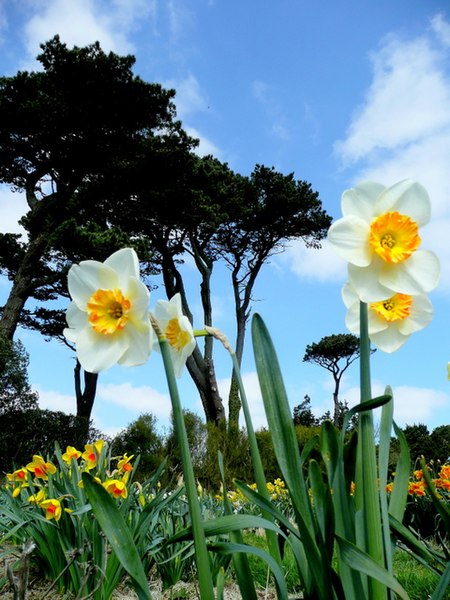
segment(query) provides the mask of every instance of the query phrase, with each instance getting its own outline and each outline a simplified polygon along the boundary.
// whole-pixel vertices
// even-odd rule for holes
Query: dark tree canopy
[[[331,222],[310,184],[258,164],[249,176],[241,176],[213,157],[198,158],[193,151],[197,142],[186,135],[176,117],[173,90],[164,90],[160,85],[147,83],[132,73],[134,57],[103,53],[98,43],[82,48],[69,49],[56,37],[43,45],[39,58],[44,71],[0,78],[0,181],[26,194],[29,209],[22,222],[29,236],[26,242],[11,234],[0,236],[0,271],[13,281],[11,292],[0,318],[0,329],[11,339],[18,323],[39,329],[45,336],[61,336],[65,316],[45,304],[32,309],[24,305],[32,298],[41,303],[67,295],[66,274],[70,264],[88,258],[102,260],[119,248],[130,244],[137,249],[146,276],[159,271],[168,297],[180,292],[185,313],[192,321],[192,312],[180,266],[189,254],[200,273],[200,296],[205,325],[213,325],[212,304],[212,276],[216,261],[224,261],[230,271],[236,321],[235,346],[239,363],[242,358],[246,326],[250,313],[254,285],[261,268],[274,253],[282,252],[288,240],[301,238],[308,247],[318,248]],[[213,358],[213,339],[205,338],[202,349],[198,346],[187,365],[201,397],[207,421],[222,421],[226,413],[218,391]],[[89,375],[83,391],[79,370],[75,372],[78,406],[88,422],[96,383]],[[240,403],[235,384],[229,398],[229,421],[238,424]]]

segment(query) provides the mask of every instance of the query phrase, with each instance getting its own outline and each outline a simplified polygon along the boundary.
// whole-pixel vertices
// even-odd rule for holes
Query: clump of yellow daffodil
[[[149,319],[149,290],[139,278],[139,267],[137,255],[133,249],[125,248],[116,252],[103,262],[88,260],[72,266],[68,275],[68,287],[72,301],[68,308],[66,317],[68,326],[63,332],[66,337],[76,344],[77,356],[82,367],[88,372],[97,373],[107,369],[117,363],[126,366],[145,364],[152,348],[153,334]]]
[[[338,254],[348,262],[348,271],[350,283],[361,301],[370,302],[382,301],[396,293],[414,295],[427,293],[436,287],[439,277],[439,261],[432,251],[419,249],[421,240],[418,229],[429,221],[431,209],[430,201],[426,190],[417,182],[405,180],[387,188],[375,182],[365,182],[344,192],[341,203],[343,216],[332,224],[328,233],[328,241]]]

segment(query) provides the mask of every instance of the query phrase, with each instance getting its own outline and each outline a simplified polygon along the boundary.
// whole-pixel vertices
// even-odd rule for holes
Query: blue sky
[[[135,73],[144,79],[175,88],[177,113],[187,131],[200,139],[199,153],[212,153],[239,173],[248,174],[258,162],[310,182],[320,195],[325,209],[335,218],[339,218],[341,192],[360,181],[370,179],[388,186],[406,177],[420,181],[428,189],[433,205],[432,221],[422,231],[423,247],[435,250],[441,261],[442,275],[439,286],[430,296],[436,314],[430,327],[414,335],[394,354],[375,353],[372,362],[373,394],[380,394],[387,383],[394,388],[396,421],[401,425],[425,422],[430,429],[450,422],[450,384],[447,380],[447,363],[450,359],[450,19],[448,2],[412,0],[324,0],[320,3],[303,0],[164,0],[6,0],[0,3],[0,72],[12,76],[20,69],[36,70],[39,45],[58,33],[67,45],[86,45],[99,40],[104,50],[136,55]],[[307,250],[299,243],[293,243],[285,253],[272,258],[256,282],[254,309],[265,319],[275,342],[292,407],[309,394],[316,415],[332,408],[332,378],[326,370],[301,362],[306,345],[333,333],[345,332],[345,309],[339,293],[346,278],[346,265],[324,245],[320,251]],[[146,366],[128,369],[114,368],[101,376],[94,412],[95,424],[106,433],[115,433],[145,411],[154,412],[163,428],[168,422],[170,404],[159,355],[152,355]],[[39,392],[42,407],[74,412],[73,355],[55,342],[45,343],[38,335],[21,329],[17,334],[30,352],[30,381]],[[233,302],[225,268],[216,270],[213,289],[215,324],[233,339]],[[0,231],[20,231],[17,221],[26,209],[22,196],[0,187]],[[248,337],[243,370],[255,426],[265,424]],[[202,327],[196,273],[187,262],[184,269],[198,329]],[[341,397],[353,405],[358,400],[358,368],[353,366],[343,381]],[[184,405],[203,414],[187,371],[179,381]],[[225,399],[230,369],[226,354],[217,347],[216,368]],[[10,283],[0,278],[0,303],[7,297]],[[162,288],[152,292],[151,305],[165,295]]]

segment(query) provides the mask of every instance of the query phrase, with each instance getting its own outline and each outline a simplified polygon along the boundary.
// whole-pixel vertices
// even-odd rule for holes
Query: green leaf
[[[408,595],[404,589],[393,575],[375,561],[367,554],[362,551],[358,547],[344,539],[336,536],[337,541],[344,561],[353,568],[365,574],[393,590],[398,596],[404,600],[410,600]]]
[[[316,594],[317,598],[330,598],[332,593],[331,567],[328,563],[326,549],[322,547],[320,551],[316,541],[318,529],[314,516],[306,483],[303,476],[299,450],[289,403],[286,393],[277,356],[270,335],[260,316],[255,314],[252,320],[252,331],[253,345],[256,367],[267,419],[277,460],[284,480],[290,493],[302,542],[309,560],[307,564],[299,566],[303,573],[303,582],[312,581],[312,590],[306,590],[307,594]]]
[[[411,465],[410,452],[406,438],[402,430],[394,422],[393,426],[400,445],[400,452],[396,467],[396,470],[389,505],[389,514],[399,521],[402,522],[407,500],[408,488],[408,483]]]
[[[440,579],[437,587],[431,596],[430,600],[444,600],[448,598],[448,594],[450,583],[450,562],[448,562],[447,566],[443,574]]]
[[[394,516],[390,515],[390,525],[396,536],[408,549],[416,559],[426,566],[434,573],[439,576],[442,574],[434,567],[440,562],[443,566],[447,562],[444,555],[434,550],[431,550],[423,541],[419,539],[407,528],[399,521]]]
[[[121,564],[131,577],[134,586],[140,600],[151,600],[151,596],[149,591],[145,574],[140,557],[130,531],[123,518],[118,508],[108,493],[101,484],[97,483],[89,473],[83,473],[82,477],[85,490],[94,514]]]

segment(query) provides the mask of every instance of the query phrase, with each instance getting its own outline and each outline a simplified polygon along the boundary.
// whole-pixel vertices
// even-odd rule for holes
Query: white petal
[[[439,280],[440,270],[439,260],[433,252],[425,250],[419,250],[406,260],[397,264],[384,264],[379,275],[379,280],[381,284],[395,292],[414,295],[419,294],[433,290],[437,285]]]
[[[69,328],[65,328],[63,332],[65,336],[68,339],[74,342],[76,342],[79,334],[81,330],[88,326],[87,313],[80,310],[74,302],[71,302],[67,310],[66,315],[66,320]]]
[[[371,341],[381,350],[387,353],[391,353],[397,350],[405,343],[409,336],[402,335],[395,326],[391,325],[391,326],[383,331],[375,333],[370,336]]]
[[[149,314],[149,306],[150,292],[143,282],[133,277],[130,277],[127,282],[124,294],[131,302],[130,316],[134,319],[141,320],[148,320]]]
[[[115,271],[109,267],[97,261],[83,261],[78,265],[73,265],[70,269],[68,275],[68,287],[70,295],[79,308],[83,310],[94,292],[100,289],[114,289],[119,287],[119,280]]]
[[[353,215],[349,215],[334,222],[329,229],[328,234],[328,240],[336,252],[340,256],[350,263],[362,267],[369,265],[372,259],[372,252],[369,245],[369,225],[361,218]]]
[[[84,370],[93,373],[97,373],[108,369],[112,366],[117,363],[127,350],[128,339],[120,333],[113,335],[103,335],[96,332],[91,328],[86,328],[80,332],[77,341],[77,356],[80,363]]]
[[[153,344],[153,330],[148,323],[148,327],[141,330],[128,326],[122,332],[125,336],[127,340],[128,348],[118,361],[119,364],[126,367],[141,365],[146,363],[150,354]]]
[[[346,326],[350,332],[356,335],[360,335],[360,311],[359,309],[360,305],[359,300],[350,306],[346,314],[345,321]]]
[[[136,252],[131,248],[124,248],[116,252],[106,259],[104,264],[113,269],[118,275],[120,283],[118,287],[121,289],[126,289],[126,284],[130,277],[139,278],[139,261]]]
[[[382,265],[380,260],[375,257],[369,267],[362,268],[349,264],[348,269],[349,281],[356,293],[363,302],[372,302],[385,300],[393,294],[392,290],[380,283],[379,278],[380,269]]]
[[[341,292],[343,301],[346,308],[350,308],[353,304],[357,303],[359,305],[360,300],[353,287],[352,287],[348,281],[343,287]]]
[[[384,191],[377,200],[375,207],[375,212],[376,216],[391,211],[396,211],[403,215],[407,215],[419,225],[424,225],[429,222],[431,213],[431,203],[427,191],[422,185],[417,182],[408,179],[397,183]]]
[[[368,309],[368,325],[369,337],[375,333],[386,330],[389,326],[389,324],[386,320],[382,318],[373,310],[372,311],[369,304]]]
[[[342,214],[345,216],[352,214],[361,218],[368,223],[372,221],[374,214],[373,212],[375,201],[385,188],[383,185],[373,182],[368,181],[359,184],[355,188],[351,188],[343,192],[341,203]]]
[[[404,335],[409,335],[422,329],[428,325],[432,321],[433,315],[433,308],[432,304],[426,295],[413,296],[413,302],[410,316],[399,323],[399,331]]]

